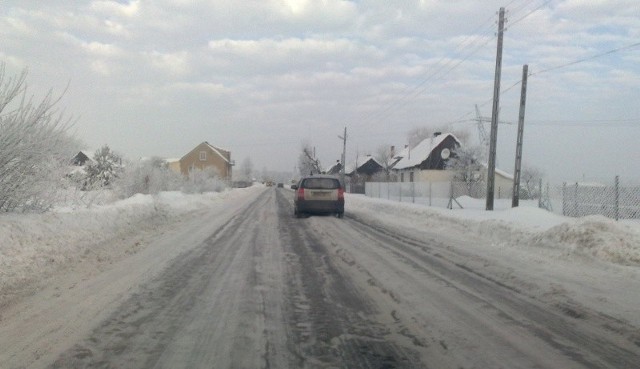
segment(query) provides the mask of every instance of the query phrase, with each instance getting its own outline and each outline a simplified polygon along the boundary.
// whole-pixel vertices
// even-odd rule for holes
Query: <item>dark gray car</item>
[[[323,175],[316,175],[302,178],[297,184],[290,187],[295,190],[294,203],[294,213],[298,218],[306,214],[335,214],[342,219],[344,212],[344,189],[339,179],[335,176]]]

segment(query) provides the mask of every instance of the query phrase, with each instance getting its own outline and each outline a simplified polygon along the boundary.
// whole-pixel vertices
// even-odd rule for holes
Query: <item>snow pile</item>
[[[570,246],[577,252],[592,256],[596,258],[620,264],[640,265],[640,227],[634,226],[630,223],[622,223],[600,216],[591,216],[566,222],[556,226],[536,237],[543,244],[561,244]]]
[[[213,205],[221,203],[224,199],[244,198],[247,194],[260,189],[249,188],[224,191],[219,193],[185,194],[178,192],[167,192],[156,195],[138,195],[110,204],[77,209],[62,207],[48,213],[40,214],[3,214],[0,218],[0,306],[3,299],[9,297],[15,289],[42,279],[63,267],[68,267],[86,259],[95,264],[112,262],[127,254],[134,253],[145,244],[140,239],[146,234],[153,233],[161,226],[214,209]]]
[[[373,216],[383,222],[410,230],[415,229],[447,234],[471,233],[493,242],[495,246],[525,249],[529,251],[550,256],[567,255],[576,255],[624,265],[640,265],[640,221],[616,221],[600,216],[591,216],[577,219],[561,216],[533,207],[524,207],[490,212],[479,210],[456,209],[452,210],[364,197],[357,195],[350,195],[347,199],[347,212],[351,211],[356,216],[369,219]]]

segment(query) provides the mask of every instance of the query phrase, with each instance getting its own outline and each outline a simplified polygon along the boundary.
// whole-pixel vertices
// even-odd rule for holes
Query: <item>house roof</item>
[[[356,159],[353,163],[347,164],[345,166],[345,173],[346,173],[350,174],[354,172],[356,168],[359,169],[367,164],[367,163],[372,162],[384,168],[384,166],[376,159],[372,156],[370,155],[366,155],[364,156],[360,156],[356,157]]]
[[[205,141],[205,144],[209,147],[221,157],[225,160],[225,162],[229,163],[229,153],[231,153],[227,150],[222,149],[214,146]],[[226,153],[228,155],[224,155],[222,152]]]
[[[329,174],[334,174],[339,172],[341,168],[341,164],[340,161],[338,161],[324,171]]]
[[[460,145],[461,145],[460,141],[451,133],[444,133],[434,137],[426,138],[413,148],[406,148],[396,157],[401,157],[394,166],[394,169],[402,169],[414,167],[419,165],[430,156],[434,149],[436,149],[443,141],[449,137],[451,137]]]
[[[191,150],[181,158],[179,159],[181,160],[187,156],[195,150],[201,145],[203,144],[205,145],[215,153],[221,157],[226,163],[230,163],[230,151],[226,150],[213,146],[206,141],[198,145],[193,149]]]
[[[495,174],[496,174],[510,180],[514,180],[514,176],[503,170],[496,168],[495,169]],[[488,165],[487,163],[483,163],[482,165],[488,172]]]

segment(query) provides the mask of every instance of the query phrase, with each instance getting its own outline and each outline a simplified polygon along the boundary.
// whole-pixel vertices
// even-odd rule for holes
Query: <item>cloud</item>
[[[100,140],[122,140],[101,127],[127,126],[133,137],[141,137],[139,144],[129,148],[131,156],[158,155],[179,135],[184,140],[202,141],[202,126],[209,124],[226,146],[236,146],[237,156],[253,156],[257,166],[278,166],[290,158],[268,158],[256,149],[260,145],[244,144],[248,132],[271,143],[281,138],[265,131],[281,133],[286,141],[302,139],[310,127],[324,124],[328,131],[340,133],[346,123],[353,132],[353,142],[366,151],[384,143],[402,145],[406,131],[418,125],[440,125],[456,119],[492,98],[495,61],[495,13],[505,0],[410,1],[273,0],[213,1],[164,0],[142,1],[66,1],[4,0],[7,11],[0,21],[3,32],[2,59],[18,67],[30,67],[30,84],[45,89],[70,83],[69,110],[79,109],[87,132],[99,132]],[[636,42],[640,36],[640,19],[637,15],[637,0],[557,0],[536,10],[542,1],[510,0],[503,61],[502,90],[520,80],[522,64],[529,64],[533,73]],[[639,47],[530,77],[531,98],[526,112],[533,119],[597,119],[599,114],[633,117],[637,109]],[[512,121],[517,119],[519,87],[502,93],[501,118]],[[334,161],[332,150],[340,145],[333,132],[326,143],[319,135],[313,142]],[[166,142],[145,142],[143,128],[163,126]],[[544,142],[535,142],[551,154],[555,149]],[[490,105],[481,107],[487,116]]]
[[[162,72],[165,72],[173,76],[178,76],[187,74],[190,70],[189,65],[189,52],[182,51],[171,53],[164,53],[153,51],[153,52],[144,54],[148,59],[153,67],[158,69]]]
[[[89,7],[93,10],[98,13],[109,16],[132,17],[138,15],[140,8],[140,0],[130,1],[127,3],[123,3],[116,1],[104,0],[92,1]]]

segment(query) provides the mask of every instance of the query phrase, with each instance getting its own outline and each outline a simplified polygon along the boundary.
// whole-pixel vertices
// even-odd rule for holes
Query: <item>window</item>
[[[301,187],[309,189],[336,189],[340,188],[340,184],[338,180],[329,178],[309,178],[305,179]]]
[[[200,151],[200,161],[206,161],[206,151]]]
[[[400,176],[400,182],[404,182],[404,173],[401,173]]]
[[[409,182],[414,182],[414,172],[410,172],[409,177]]]

